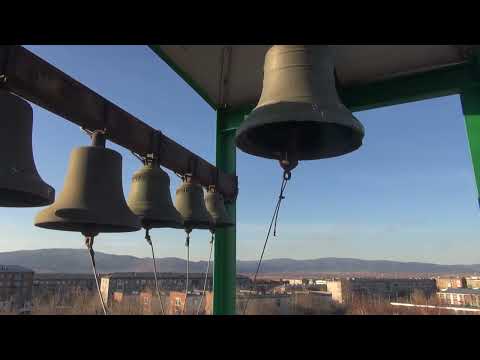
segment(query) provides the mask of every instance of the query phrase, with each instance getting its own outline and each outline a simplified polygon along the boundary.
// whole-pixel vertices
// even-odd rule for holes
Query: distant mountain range
[[[321,259],[307,260],[279,259],[263,260],[261,272],[270,274],[293,273],[349,273],[360,272],[383,273],[467,273],[480,272],[480,264],[468,265],[441,265],[428,263],[349,259],[345,258],[319,258]],[[86,273],[91,271],[91,264],[86,249],[43,249],[39,250],[26,250],[0,253],[0,265],[18,265],[30,268],[39,273],[50,273],[54,272],[69,273]],[[96,252],[96,262],[99,272],[105,273],[112,272],[149,272],[152,268],[151,259],[122,255],[113,255],[100,252]],[[186,268],[186,260],[178,258],[159,258],[157,262],[158,272],[184,272]],[[255,273],[257,261],[237,261],[237,273]],[[190,272],[205,272],[207,261],[190,262]]]

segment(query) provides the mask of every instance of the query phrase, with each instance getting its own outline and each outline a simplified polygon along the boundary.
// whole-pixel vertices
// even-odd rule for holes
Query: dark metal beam
[[[141,155],[153,152],[152,145],[153,134],[156,130],[93,91],[21,46],[0,46],[0,75],[3,75],[3,88],[84,128],[90,130],[106,129],[107,139],[123,147]],[[217,168],[169,138],[163,135],[159,155],[161,165],[179,174],[184,174],[193,171],[198,182],[205,186],[214,184]],[[228,201],[236,198],[237,188],[237,177],[218,170],[217,185],[218,189]],[[195,169],[190,169],[194,163]]]

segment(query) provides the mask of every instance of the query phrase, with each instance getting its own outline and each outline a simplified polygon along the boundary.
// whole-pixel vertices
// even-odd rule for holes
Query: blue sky
[[[327,257],[344,257],[444,263],[480,263],[480,247],[477,237],[477,227],[480,219],[473,173],[459,96],[442,98],[356,113],[366,130],[364,145],[360,150],[340,158],[301,163],[294,172],[280,213],[277,237],[271,239],[265,258],[286,257],[300,259]],[[146,46],[27,46],[27,48],[123,108],[211,162],[215,164],[215,113],[198,95]],[[281,171],[276,162],[250,156],[237,151],[237,162],[240,190],[237,212],[237,254],[239,259],[257,259],[273,209],[281,181]],[[60,193],[71,149],[88,144],[90,139],[76,126],[34,105],[33,145],[36,165],[43,179]],[[62,247],[83,248],[83,240],[80,234],[40,229],[33,226],[33,219],[39,209],[20,209],[0,208],[0,222],[4,233],[0,238],[0,251]],[[95,247],[97,251],[138,256],[150,256],[142,231],[128,234],[101,234],[96,240]],[[180,230],[158,229],[152,231],[158,256],[185,257],[184,234]],[[109,142],[108,146],[120,152],[123,158],[123,182],[125,197],[129,192],[131,174],[141,165],[129,152]],[[193,231],[191,245],[191,254],[194,261],[208,257],[208,231]],[[177,177],[170,173],[172,195],[179,183]]]

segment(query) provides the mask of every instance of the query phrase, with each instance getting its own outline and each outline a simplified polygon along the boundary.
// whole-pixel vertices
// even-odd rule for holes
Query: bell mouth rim
[[[211,229],[213,225],[212,222],[208,221],[204,221],[193,223],[194,222],[184,221],[184,223],[183,228],[187,229],[196,230],[194,229],[203,230],[209,230]]]
[[[97,234],[102,233],[118,233],[133,232],[141,230],[141,226],[124,225],[102,224],[85,223],[69,221],[46,221],[44,222],[36,222],[34,225],[38,227],[50,230],[54,230],[74,232],[85,233]]]
[[[319,110],[314,110],[311,104],[302,103],[283,102],[263,105],[253,110],[236,131],[235,138],[235,144],[242,151],[251,155],[270,159],[281,160],[285,153],[297,160],[313,160],[331,158],[348,154],[357,150],[362,146],[365,133],[363,125],[350,111],[342,106],[326,108]],[[260,144],[252,138],[252,131],[261,132],[266,139],[281,130],[284,137],[287,133],[290,137],[296,130],[300,135],[297,143],[301,145],[306,143],[305,139],[313,143],[309,145],[314,149],[292,151],[286,141],[272,146],[265,144]],[[341,137],[343,141],[335,142],[329,138],[336,136]],[[329,114],[334,114],[331,121],[327,118]],[[323,143],[319,142],[323,134]],[[341,121],[332,121],[339,118]],[[313,137],[316,133],[319,137]]]
[[[14,189],[0,188],[0,207],[17,207],[21,208],[34,207],[41,207],[50,205],[54,203],[55,197],[54,190],[50,196],[31,192],[24,190],[18,189]],[[9,201],[9,199],[10,198],[13,200]],[[5,199],[8,199],[6,202]]]
[[[165,228],[178,229],[182,229],[184,228],[184,224],[182,222],[178,222],[173,220],[169,221],[159,220],[142,220],[142,227],[145,229]]]

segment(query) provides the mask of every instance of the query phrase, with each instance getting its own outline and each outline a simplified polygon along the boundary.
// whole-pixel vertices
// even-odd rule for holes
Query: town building
[[[12,265],[0,265],[0,312],[4,312],[27,313],[31,311],[32,307],[32,294],[34,271],[20,266]]]
[[[282,279],[281,281],[285,284],[287,284],[291,286],[299,286],[303,285],[303,279]]]
[[[467,283],[466,278],[462,277],[438,277],[434,280],[436,280],[437,289],[440,290],[444,290],[450,288],[465,288],[467,287]]]
[[[251,315],[286,315],[291,314],[292,309],[291,296],[289,295],[275,295],[271,294],[263,295],[242,293],[239,297],[238,295],[236,304],[237,308],[237,314],[242,314],[248,298],[248,306],[246,314]]]
[[[168,307],[168,314],[173,315],[196,315],[200,305],[199,315],[211,315],[213,306],[213,292],[207,291],[202,301],[202,291],[188,293],[187,298],[185,292],[180,292],[172,291],[169,296]],[[187,301],[185,306],[185,297]]]
[[[292,296],[293,309],[293,314],[321,314],[332,302],[332,295],[330,292],[320,291],[295,291]]]
[[[140,273],[128,272],[123,273],[115,273],[102,275],[101,280],[101,291],[104,299],[111,301],[114,292],[121,293],[127,295],[132,294],[137,295],[142,291],[155,289],[155,278],[153,272],[144,272]],[[186,274],[172,273],[158,273],[157,276],[159,289],[163,291],[184,291],[186,284]],[[195,273],[197,274],[189,274],[189,286],[191,290],[203,288],[205,274]],[[207,281],[207,288],[212,288],[212,276],[209,274]]]
[[[89,292],[96,291],[96,286],[95,277],[91,274],[79,273],[81,274],[57,273],[35,273],[33,280],[33,297],[41,299],[46,298],[50,298],[54,295],[58,303],[67,302],[74,296],[80,292],[87,291]]]
[[[139,301],[144,315],[155,315],[162,314],[162,306],[158,298],[158,294],[153,291],[148,290],[142,291],[139,295]],[[161,293],[163,306],[163,310],[165,314],[169,314],[168,303],[169,305],[169,296],[165,296],[165,295]]]
[[[110,301],[113,299],[113,294],[116,293],[118,298],[120,293],[124,295],[139,295],[141,292],[155,289],[155,278],[153,272],[147,272],[137,273],[128,272],[124,273],[117,273],[105,274],[101,276],[101,282],[100,286],[102,295],[105,300]],[[186,274],[182,273],[158,273],[157,275],[159,288],[162,293],[167,294],[172,291],[181,292],[185,292],[186,284]],[[199,273],[191,273],[189,276],[189,291],[193,292],[203,290],[205,279],[205,274]],[[247,288],[251,286],[251,279],[245,276],[237,276],[237,287],[242,288]],[[207,279],[206,289],[213,289],[213,278],[210,273]]]
[[[327,280],[321,279],[304,279],[304,284],[308,285],[309,286],[320,286],[325,285],[326,287]]]
[[[451,288],[443,291],[437,292],[437,296],[441,304],[459,306],[480,308],[480,290],[478,289],[455,288]]]
[[[332,295],[332,300],[339,303],[345,303],[351,301],[357,296],[378,296],[393,301],[399,299],[408,297],[416,290],[422,291],[426,296],[430,296],[437,291],[435,279],[393,279],[361,278],[347,278],[345,279],[331,280],[327,281],[327,289]]]
[[[466,285],[465,287],[472,289],[480,289],[480,277],[475,276],[471,276],[466,278]]]

